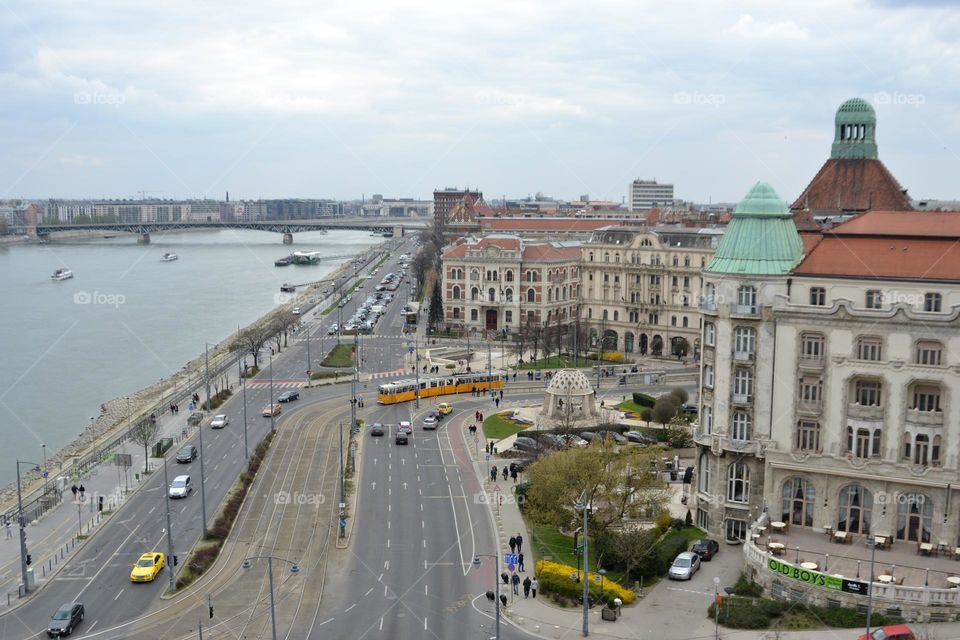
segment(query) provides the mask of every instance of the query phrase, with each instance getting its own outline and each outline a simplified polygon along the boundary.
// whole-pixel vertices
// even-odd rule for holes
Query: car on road
[[[281,403],[290,402],[299,399],[300,395],[298,390],[289,390],[282,393],[277,397],[277,401]]]
[[[438,405],[437,409],[441,415],[445,416],[450,414],[453,410],[452,404],[445,402],[443,402]]]
[[[877,628],[870,633],[869,640],[918,640],[913,631],[906,625],[901,624],[899,625],[893,625]],[[868,640],[867,634],[861,634],[858,640]]]
[[[697,554],[704,561],[710,561],[719,551],[719,545],[716,540],[708,539],[698,539],[692,545],[690,551]]]
[[[165,555],[161,552],[154,551],[142,554],[134,565],[131,572],[130,578],[132,582],[152,582],[163,568],[165,561]]]
[[[371,436],[384,436],[385,430],[383,424],[379,423],[374,423],[371,427],[370,434],[371,432]]]
[[[282,407],[279,403],[275,403],[272,405],[269,404],[263,407],[262,412],[262,417],[271,417],[275,416],[280,415],[282,411]]]
[[[423,428],[425,430],[435,430],[437,427],[437,418],[431,415],[428,415],[425,419],[424,417]]]
[[[395,444],[400,445],[408,445],[408,434],[403,430],[398,428],[396,431],[395,440]]]
[[[192,445],[184,445],[178,452],[175,459],[177,463],[190,463],[198,457],[198,450],[196,446]]]
[[[229,419],[226,415],[222,414],[215,415],[210,424],[211,428],[218,429],[224,428],[229,423]]]
[[[335,323],[328,328],[327,335],[335,335],[339,328],[339,324]]]
[[[671,565],[668,572],[668,578],[676,580],[690,580],[700,567],[700,558],[696,553],[690,552],[681,552],[675,559]]]
[[[296,316],[301,314],[301,307],[297,306],[299,307],[294,307],[292,310],[292,315],[294,315]]]
[[[411,435],[413,430],[410,421],[400,421],[398,427],[399,429],[403,431],[409,435]]]
[[[60,637],[70,635],[77,626],[84,618],[85,615],[84,604],[77,602],[62,604],[53,615],[48,626],[46,633],[49,638]]]
[[[169,497],[174,499],[179,498],[185,498],[189,496],[193,489],[190,475],[181,475],[174,478],[168,490]]]
[[[639,444],[648,445],[656,444],[657,441],[655,437],[639,431],[626,431],[623,435],[628,441]]]

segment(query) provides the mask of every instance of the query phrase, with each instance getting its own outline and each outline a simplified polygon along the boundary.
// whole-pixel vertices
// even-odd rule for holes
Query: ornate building
[[[700,341],[700,312],[696,305],[702,286],[701,272],[711,259],[723,232],[719,229],[658,228],[607,226],[595,231],[581,249],[581,321],[589,325],[594,344],[602,334],[604,349],[644,355],[688,355],[697,352]]]

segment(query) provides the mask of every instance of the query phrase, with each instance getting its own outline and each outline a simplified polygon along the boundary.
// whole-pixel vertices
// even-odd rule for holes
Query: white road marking
[[[392,511],[391,506],[392,508],[392,504],[388,504],[388,512]]]
[[[389,550],[390,547],[390,539],[387,539],[387,545],[386,545]]]
[[[89,634],[89,633],[93,631],[93,628],[98,624],[99,620],[96,620],[89,626],[86,632]]]
[[[424,617],[424,630],[427,630],[427,619],[428,618]]]
[[[387,526],[388,530],[389,529],[391,528],[391,524],[390,521],[388,521]]]
[[[386,560],[384,563],[384,569],[388,571],[389,569],[389,560]]]
[[[371,587],[364,595],[364,597],[369,596],[369,594],[373,591],[373,587]]]
[[[425,591],[425,595],[428,595],[428,585],[426,584],[424,585]]]
[[[424,520],[420,521],[422,522],[422,528],[425,528],[425,522]]]
[[[356,605],[356,603],[354,603],[345,610],[345,613],[348,612],[353,609]]]
[[[225,453],[223,457],[224,460],[227,459],[227,455],[229,454]]]
[[[148,515],[152,514],[155,511],[156,507],[157,506],[153,506],[148,512]]]
[[[381,617],[380,621],[379,630],[382,631],[383,627],[383,617]]]
[[[381,573],[378,578],[378,582],[382,581],[383,575],[385,574]]]
[[[114,600],[116,601],[121,595],[124,591],[126,589],[122,588],[115,597]]]
[[[334,620],[334,618],[332,617],[320,623],[316,626],[322,626]]]
[[[425,537],[422,541],[423,545],[423,548],[426,548],[426,542]]]

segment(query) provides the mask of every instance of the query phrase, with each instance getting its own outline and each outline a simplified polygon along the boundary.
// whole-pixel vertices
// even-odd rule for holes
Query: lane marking
[[[368,595],[373,591],[373,587],[372,587],[364,594],[364,597],[370,596]]]
[[[334,620],[334,618],[332,617],[320,623],[316,626],[322,626]]]
[[[122,588],[115,597],[114,599],[115,601],[119,599],[119,598],[122,594],[124,592],[125,588]]]
[[[351,610],[357,606],[356,603],[354,603],[345,610],[345,613],[349,612]]]

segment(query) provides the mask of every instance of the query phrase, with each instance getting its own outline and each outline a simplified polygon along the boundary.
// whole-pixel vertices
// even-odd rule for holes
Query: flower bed
[[[551,594],[562,599],[576,599],[582,595],[582,571],[569,565],[541,560],[536,563],[535,572],[544,593]],[[634,592],[607,578],[600,580],[601,576],[593,572],[588,572],[588,578],[590,582],[589,590],[591,598],[597,601],[609,603],[614,598],[620,598],[624,604],[631,604],[635,598]],[[578,580],[574,581],[570,576],[577,575]]]

